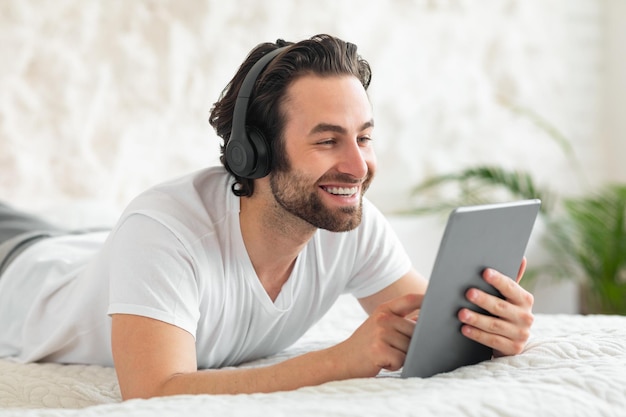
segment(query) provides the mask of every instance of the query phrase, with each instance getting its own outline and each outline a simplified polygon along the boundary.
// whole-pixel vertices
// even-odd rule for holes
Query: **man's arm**
[[[403,366],[405,353],[414,327],[414,322],[404,317],[421,305],[421,296],[410,294],[382,304],[372,311],[369,318],[345,341],[327,349],[309,353],[266,367],[243,369],[197,370],[195,340],[191,334],[175,326],[156,320],[134,315],[114,314],[112,318],[112,347],[115,366],[123,399],[128,399],[170,395],[207,393],[211,394],[267,392],[290,390],[305,386],[317,385],[326,382],[351,378],[375,376],[383,369],[396,370]]]
[[[153,319],[133,315],[113,314],[112,325],[112,345],[114,361],[123,398],[127,399],[180,394],[273,392],[320,384],[326,382],[351,378],[375,376],[383,369],[398,370],[403,364],[415,323],[409,316],[421,307],[426,281],[413,270],[393,284],[374,295],[359,300],[370,316],[347,340],[327,349],[308,353],[268,367],[197,371],[195,340],[191,334],[175,326]],[[527,341],[532,320],[532,295],[519,286],[517,282],[495,271],[487,270],[484,275],[485,280],[498,289],[504,296],[504,300],[474,289],[468,291],[467,296],[473,302],[497,317],[482,315],[464,309],[459,312],[459,319],[464,323],[463,332],[468,337],[493,348],[496,354],[515,354],[520,352]],[[525,260],[516,279],[521,280],[525,265]]]

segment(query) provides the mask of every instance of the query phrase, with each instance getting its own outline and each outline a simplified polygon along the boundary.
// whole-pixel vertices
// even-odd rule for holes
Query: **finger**
[[[368,320],[374,327],[375,331],[369,339],[368,343],[372,343],[373,350],[376,361],[381,368],[390,369],[395,368],[395,364],[401,366],[410,343],[410,339],[414,330],[415,322],[403,317],[397,315],[386,309],[381,309],[373,314]]]
[[[395,351],[389,353],[389,355],[385,358],[384,362],[378,364],[379,369],[384,369],[390,371],[396,371],[400,369],[403,365],[405,361],[406,357],[406,350],[402,351],[398,350],[393,350]]]
[[[470,289],[466,294],[469,301],[487,312],[493,316],[507,321],[519,326],[530,326],[533,320],[532,309],[532,302],[516,304],[508,299],[503,299],[481,291],[477,289]],[[528,294],[531,298],[533,296]]]
[[[519,326],[505,321],[498,318],[481,315],[468,310],[459,314],[459,318],[465,323],[462,327],[462,333],[469,338],[494,349],[495,353],[499,355],[512,355],[520,353],[524,348],[530,336],[530,325]]]
[[[422,294],[406,294],[406,295],[396,298],[390,301],[384,305],[386,309],[395,315],[402,317],[404,317],[413,312],[421,307],[423,296]]]
[[[394,331],[390,334],[399,334],[405,337],[410,338],[413,333],[415,325],[415,322],[407,318],[403,317],[394,316],[390,323],[391,324],[390,328]]]
[[[413,328],[412,326],[408,332],[403,332],[399,331],[387,333],[384,342],[391,347],[403,353],[407,352],[410,342],[411,336],[413,332]]]
[[[463,309],[459,312],[458,317],[461,322],[485,333],[504,337],[506,339],[511,341],[522,340],[528,340],[529,334],[530,324],[524,323],[516,323],[505,320],[498,317],[489,316],[477,313],[468,309]],[[498,348],[496,346],[491,347]]]
[[[407,337],[412,335],[415,324],[415,322],[404,316],[415,311],[417,305],[421,305],[422,296],[417,294],[411,294],[399,297],[379,306],[370,317],[377,328],[386,331],[391,330],[390,334],[398,333]],[[403,346],[401,344],[397,346]]]
[[[490,268],[487,268],[484,273],[483,277],[487,283],[488,283],[498,290],[503,297],[515,305],[524,306],[532,306],[533,302],[533,299],[531,294],[520,286],[517,282],[497,271]],[[492,303],[498,303],[498,300],[492,300]]]
[[[521,280],[525,272],[527,265],[527,261],[526,257],[523,257],[518,273],[516,280],[516,281],[518,284]]]
[[[462,332],[466,337],[491,348],[500,355],[514,355],[522,352],[526,344],[526,338],[522,339],[510,339],[501,335],[487,332],[481,329],[468,325],[464,325],[462,328]]]
[[[405,318],[413,322],[417,322],[419,318],[420,310],[421,309],[419,309],[412,312],[405,316]]]

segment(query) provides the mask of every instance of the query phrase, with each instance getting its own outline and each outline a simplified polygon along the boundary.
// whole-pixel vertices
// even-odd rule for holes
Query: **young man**
[[[402,366],[427,282],[415,271],[383,216],[363,196],[377,170],[372,144],[374,121],[367,93],[371,75],[368,63],[357,54],[356,46],[324,34],[295,44],[284,42],[262,44],[252,51],[211,111],[210,122],[224,142],[221,167],[209,168],[148,190],[130,204],[111,233],[61,234],[45,231],[46,224],[13,229],[11,243],[2,245],[7,258],[0,281],[0,354],[21,360],[115,365],[124,399],[188,393],[242,393],[287,390],[334,380],[377,375],[381,369],[396,370]],[[532,321],[532,296],[517,284],[523,273],[524,263],[516,281],[488,269],[484,278],[504,295],[505,301],[471,288],[466,297],[493,317],[462,309],[458,314],[466,336],[493,348],[496,354],[509,355],[523,351]],[[257,369],[223,368],[275,353],[292,344],[331,307],[340,294],[352,293],[370,316],[348,339],[330,348]],[[5,208],[5,218],[14,223],[36,221]]]

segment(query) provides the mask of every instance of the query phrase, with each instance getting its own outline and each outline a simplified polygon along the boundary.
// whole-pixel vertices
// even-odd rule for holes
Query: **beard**
[[[355,206],[331,208],[326,206],[317,191],[320,183],[335,181],[348,184],[356,183],[352,177],[344,174],[327,174],[314,181],[302,174],[292,170],[276,170],[271,172],[269,178],[272,193],[278,205],[291,214],[307,222],[317,228],[323,229],[334,232],[344,232],[352,230],[361,223],[362,213],[363,195],[371,183],[372,177],[369,173],[361,185],[359,203]]]

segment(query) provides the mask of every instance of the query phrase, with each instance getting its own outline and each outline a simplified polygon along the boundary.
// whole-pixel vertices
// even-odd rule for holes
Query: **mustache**
[[[360,185],[362,195],[366,193],[370,186],[373,179],[373,174],[369,170],[364,178],[356,178],[353,176],[348,174],[334,173],[330,173],[322,176],[317,182],[318,185],[325,182],[338,182],[347,184]]]
[[[369,184],[372,179],[372,175],[369,171],[364,178],[356,178],[348,174],[332,173],[326,174],[319,178],[317,182],[319,183],[326,182],[337,182],[349,184]]]

